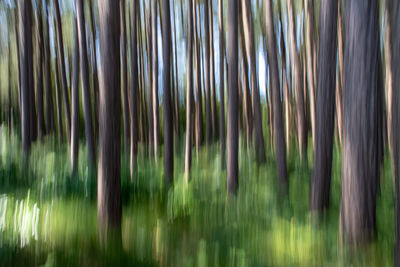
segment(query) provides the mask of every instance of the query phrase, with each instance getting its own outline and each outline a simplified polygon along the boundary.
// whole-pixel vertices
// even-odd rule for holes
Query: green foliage
[[[121,162],[123,216],[122,221],[122,251],[103,251],[98,247],[97,230],[96,177],[88,175],[85,146],[80,149],[78,176],[70,177],[68,147],[55,145],[55,141],[50,137],[33,146],[28,164],[23,164],[19,140],[14,133],[8,138],[6,128],[2,127],[0,133],[0,264],[5,265],[100,265],[104,264],[135,265],[204,266],[246,266],[250,265],[275,266],[297,265],[306,266],[338,265],[371,266],[389,266],[393,264],[392,257],[394,225],[394,212],[393,183],[389,156],[386,154],[377,206],[377,235],[374,243],[355,252],[351,252],[339,241],[339,219],[341,184],[341,152],[336,148],[334,152],[331,203],[331,207],[319,224],[313,222],[308,211],[308,196],[312,159],[310,151],[309,164],[302,165],[292,144],[292,153],[288,155],[288,166],[290,188],[288,200],[279,199],[277,193],[277,173],[274,155],[267,148],[267,163],[259,167],[248,156],[244,139],[240,140],[239,171],[239,191],[236,197],[226,197],[226,171],[221,169],[219,145],[201,149],[196,158],[196,150],[193,151],[193,162],[188,185],[184,180],[184,153],[177,153],[175,157],[174,187],[164,188],[162,158],[156,164],[154,160],[140,155],[132,180],[129,174],[128,159],[123,155]],[[144,147],[138,149],[146,155]]]

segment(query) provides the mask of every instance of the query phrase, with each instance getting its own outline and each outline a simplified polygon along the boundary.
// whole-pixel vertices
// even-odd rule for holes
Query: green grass
[[[8,138],[6,129],[1,127],[0,135],[0,265],[73,265],[158,265],[181,266],[332,266],[389,266],[393,265],[394,215],[394,193],[389,156],[385,155],[385,163],[382,171],[381,188],[377,203],[377,236],[375,242],[351,252],[339,240],[338,229],[341,187],[341,153],[335,148],[334,154],[331,193],[331,207],[320,224],[313,222],[308,211],[308,196],[312,162],[311,148],[307,166],[301,163],[295,150],[295,143],[291,144],[291,152],[288,156],[288,169],[290,185],[288,201],[282,203],[278,198],[276,162],[267,142],[267,163],[259,167],[248,156],[242,139],[239,154],[239,190],[237,196],[226,198],[226,171],[220,168],[220,155],[217,145],[199,151],[199,158],[193,150],[193,161],[189,184],[184,183],[184,167],[183,144],[179,144],[175,157],[174,185],[167,192],[163,185],[163,173],[162,158],[157,163],[145,157],[139,157],[136,171],[132,181],[129,174],[127,159],[123,156],[121,167],[123,215],[122,220],[122,250],[116,251],[99,249],[97,234],[96,179],[88,176],[85,147],[80,148],[78,177],[70,178],[68,147],[55,145],[53,138],[48,138],[41,144],[34,144],[28,164],[23,164],[20,142],[15,134]]]

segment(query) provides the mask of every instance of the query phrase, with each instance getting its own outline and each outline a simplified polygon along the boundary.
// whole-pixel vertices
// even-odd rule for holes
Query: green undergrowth
[[[184,150],[183,143],[176,144],[174,163],[174,186],[166,188],[163,182],[163,161],[161,156],[157,161],[143,155],[147,153],[142,147],[132,179],[130,175],[128,159],[124,154],[121,159],[121,196],[123,208],[122,223],[122,250],[102,250],[98,244],[97,230],[96,179],[95,172],[90,174],[87,167],[85,146],[80,147],[78,175],[71,177],[68,149],[65,145],[61,146],[51,137],[33,145],[29,159],[23,159],[19,138],[14,134],[8,137],[6,128],[1,127],[0,134],[0,265],[92,266],[117,264],[122,266],[153,265],[186,266],[342,266],[389,266],[393,265],[394,207],[393,180],[389,158],[386,154],[382,172],[381,185],[377,203],[377,234],[374,243],[351,252],[339,239],[339,218],[341,187],[341,152],[335,147],[333,161],[331,191],[331,207],[319,224],[312,220],[308,208],[308,200],[312,161],[311,146],[307,163],[302,163],[297,155],[295,143],[291,144],[288,156],[289,193],[287,200],[278,198],[276,159],[267,143],[267,159],[265,164],[257,165],[246,149],[245,140],[240,139],[239,164],[239,190],[236,196],[226,197],[226,171],[221,166],[221,156],[218,144],[193,152],[193,161],[188,184],[184,178]]]

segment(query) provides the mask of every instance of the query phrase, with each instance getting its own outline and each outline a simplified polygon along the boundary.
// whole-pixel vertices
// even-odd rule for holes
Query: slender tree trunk
[[[315,138],[314,157],[314,165],[312,174],[310,194],[310,209],[320,213],[325,209],[329,209],[331,175],[334,126],[335,96],[336,68],[337,36],[337,18],[338,6],[335,1],[323,0],[321,3],[320,16],[319,51],[318,88]]]
[[[218,115],[217,104],[216,95],[215,82],[214,49],[214,43],[213,32],[214,34],[213,25],[213,0],[210,0],[209,5],[209,17],[210,21],[209,26],[209,33],[210,39],[209,37],[210,43],[209,41],[210,49],[210,87],[212,95],[212,131],[213,139],[216,140],[218,139]]]
[[[71,134],[70,127],[71,123],[69,98],[67,81],[66,76],[65,63],[64,59],[63,34],[61,24],[61,20],[59,4],[58,0],[54,0],[54,5],[56,22],[55,26],[57,30],[57,34],[59,59],[59,68],[61,80],[63,97],[65,117],[65,122],[68,142],[70,142],[70,132]]]
[[[171,27],[170,4],[170,0],[163,0],[163,11],[164,13],[162,22],[163,28],[163,84],[164,88],[163,92],[164,122],[164,170],[165,182],[167,185],[173,183],[173,169],[174,165],[173,152],[173,124],[171,98],[171,74],[170,70],[171,56]],[[192,10],[191,4],[189,3],[189,9]],[[190,16],[190,21],[189,23],[191,23],[192,18]]]
[[[129,111],[129,106],[127,88],[127,58],[126,53],[127,39],[126,29],[125,6],[125,0],[120,0],[120,9],[121,31],[121,62],[122,84],[122,96],[123,112],[124,134],[124,153],[128,153],[130,150],[130,134]],[[138,61],[136,59],[135,63]]]
[[[194,58],[195,56],[196,74],[196,125],[197,137],[196,146],[196,150],[198,154],[199,148],[203,143],[204,139],[203,114],[203,102],[202,93],[201,72],[201,68],[200,45],[200,40],[199,35],[200,35],[201,27],[199,27],[199,33],[198,35],[197,28],[198,19],[200,13],[199,8],[199,4],[196,4],[196,0],[193,4],[197,7],[198,12],[194,12],[194,19],[195,23],[194,32],[194,45],[195,51]]]
[[[189,179],[189,173],[191,165],[191,159],[192,145],[191,138],[193,126],[192,118],[192,114],[193,82],[193,22],[192,15],[193,11],[192,0],[188,0],[187,33],[187,79],[186,110],[186,138],[185,161],[185,179],[187,183]]]
[[[131,180],[133,177],[134,171],[136,163],[137,151],[137,110],[138,112],[137,103],[138,79],[138,70],[137,59],[138,61],[137,52],[137,25],[139,6],[139,0],[131,1],[131,26],[132,24],[131,33],[131,81],[130,96],[131,100],[130,111],[130,122],[131,120],[130,137],[131,141],[130,146],[130,168]]]
[[[337,124],[339,135],[340,144],[342,145],[343,121],[342,116],[343,118],[343,85],[344,87],[343,80],[343,57],[344,49],[343,44],[342,21],[341,1],[338,1],[338,24],[337,28],[338,32],[338,67],[339,69],[338,74],[339,78],[338,83],[336,94],[336,108],[337,120]]]
[[[152,20],[152,38],[153,42],[152,51],[152,61],[153,59],[152,67],[153,71],[152,72],[153,81],[152,85],[153,91],[153,112],[154,130],[153,134],[154,142],[154,155],[156,163],[158,158],[159,134],[159,111],[158,88],[158,38],[157,15],[157,0],[153,0],[153,4],[152,9],[153,7]]]
[[[253,120],[253,115],[251,101],[250,96],[250,92],[248,74],[247,54],[246,51],[247,51],[244,38],[244,33],[243,24],[240,20],[239,25],[240,36],[239,40],[241,48],[241,52],[243,61],[242,75],[243,79],[243,83],[241,81],[239,78],[239,89],[241,86],[240,85],[243,84],[243,93],[244,97],[239,99],[243,99],[243,106],[242,104],[246,125],[246,140],[248,155],[250,156],[252,138]],[[239,90],[241,94],[241,89]]]
[[[44,42],[44,72],[45,76],[46,98],[46,117],[47,129],[47,133],[53,133],[55,128],[54,116],[53,93],[53,89],[51,79],[51,67],[50,46],[49,18],[47,0],[45,2],[45,13],[46,19],[45,28],[46,36]]]
[[[33,90],[32,84],[29,77],[31,76],[32,68],[29,68],[29,64],[32,60],[33,53],[32,52],[32,31],[31,27],[32,23],[32,6],[31,1],[21,0],[19,2],[19,30],[20,52],[20,57],[21,61],[20,65],[21,69],[21,122],[22,144],[22,148],[24,156],[28,158],[29,154],[31,145],[31,132],[30,101],[29,97],[30,95],[30,91]]]
[[[386,22],[391,22],[387,26],[386,33],[386,38],[385,42],[390,42],[390,44],[385,44],[385,49],[392,49],[386,52],[386,71],[389,72],[393,79],[392,84],[393,88],[400,88],[400,32],[400,4],[398,1],[386,0],[386,6],[389,18]],[[392,147],[391,152],[395,185],[395,233],[394,256],[394,267],[400,267],[400,143],[398,138],[392,138],[392,140],[388,139]],[[391,97],[391,110],[388,110],[388,117],[390,112],[392,115],[390,122],[388,119],[388,125],[391,132],[390,137],[399,136],[400,122],[400,93],[398,89],[396,90],[392,90],[390,97]],[[388,55],[389,51],[392,55]],[[387,79],[391,79],[387,75]]]
[[[293,6],[293,0],[289,0],[288,2],[289,26],[293,63],[294,80],[296,104],[297,130],[298,139],[300,156],[302,160],[307,160],[307,130],[305,108],[304,100],[304,96],[302,88],[303,84],[303,79],[302,75],[300,58],[297,49],[295,30],[295,22]]]
[[[44,117],[43,112],[43,81],[42,77],[43,71],[43,65],[42,61],[43,55],[43,49],[42,26],[42,6],[40,0],[37,9],[37,26],[36,31],[37,29],[36,36],[36,57],[37,55],[36,62],[36,100],[38,124],[38,136],[41,140],[45,133]]]
[[[55,86],[56,92],[56,102],[57,120],[59,144],[61,144],[63,140],[63,135],[62,116],[62,110],[61,112],[62,107],[60,87],[60,75],[59,64],[57,64],[59,58],[59,54],[57,50],[56,52],[55,65],[55,80],[56,88]],[[57,35],[56,38],[57,40]]]
[[[266,22],[268,37],[267,47],[268,51],[268,58],[271,82],[273,94],[272,103],[273,101],[274,115],[274,127],[275,147],[277,160],[279,188],[280,195],[285,196],[288,191],[288,184],[286,160],[286,150],[284,130],[283,122],[282,107],[280,93],[279,74],[277,56],[277,52],[274,29],[272,7],[271,0],[267,0],[265,4],[266,12]]]
[[[88,61],[86,51],[87,51],[86,44],[86,33],[85,24],[84,9],[82,0],[76,0],[77,16],[78,28],[79,46],[80,64],[81,76],[83,109],[84,113],[85,127],[85,132],[88,157],[88,162],[90,169],[94,167],[96,160],[96,156],[94,142],[93,126],[92,121],[92,113],[90,95],[89,79],[88,66]]]
[[[72,111],[71,138],[71,153],[70,157],[71,165],[71,172],[74,176],[76,174],[78,165],[79,149],[79,43],[78,32],[77,19],[78,18],[74,17],[74,40],[73,63],[72,86],[72,93],[71,97]]]
[[[174,99],[174,103],[175,123],[175,130],[179,141],[180,138],[180,124],[179,103],[179,92],[178,67],[177,60],[178,62],[177,51],[176,35],[177,33],[176,29],[175,8],[174,1],[172,1],[173,12],[174,30],[174,44],[175,50],[174,48],[175,61],[174,59],[175,65],[175,73],[174,82],[175,88]]]
[[[100,101],[99,112],[99,153],[98,176],[98,224],[100,241],[104,243],[115,238],[119,243],[121,239],[121,215],[122,211],[121,202],[120,154],[120,116],[114,116],[121,113],[120,78],[120,19],[119,2],[112,0],[99,0],[100,43],[100,53],[102,61],[100,70],[99,91]]]
[[[238,75],[238,5],[237,0],[230,0],[228,5],[229,15],[228,45],[229,55],[229,87],[228,116],[227,147],[228,151],[227,160],[227,190],[228,194],[236,194],[238,187],[238,83],[237,79]]]
[[[209,15],[208,0],[204,0],[204,26],[205,32],[204,37],[205,35],[205,99],[206,121],[206,141],[207,145],[210,145],[212,137],[212,123],[211,104],[210,81],[210,43],[209,20]]]
[[[242,7],[244,27],[245,31],[244,30],[246,45],[246,49],[249,62],[251,78],[252,98],[252,111],[254,118],[254,144],[256,155],[256,160],[260,163],[265,161],[265,146],[262,125],[262,121],[260,101],[259,91],[258,86],[257,79],[256,58],[255,49],[254,34],[253,19],[250,0],[242,0]]]
[[[153,84],[152,73],[152,55],[150,51],[152,51],[153,42],[152,41],[152,18],[151,20],[152,14],[151,5],[152,1],[149,1],[148,12],[147,34],[147,55],[148,65],[147,63],[148,69],[149,82],[148,85],[148,107],[149,129],[149,155],[150,157],[153,152],[154,140],[154,129],[153,106],[153,91],[152,89],[153,87],[152,82]]]
[[[219,88],[220,96],[220,127],[219,132],[220,130],[221,153],[221,165],[223,169],[226,163],[225,152],[226,148],[225,133],[225,102],[224,89],[225,85],[224,68],[224,63],[225,41],[225,35],[224,26],[223,19],[224,21],[223,14],[223,0],[218,0],[219,12],[219,48],[220,64],[219,68],[220,74],[220,90]]]
[[[378,134],[379,107],[378,100],[379,89],[378,84],[378,55],[379,51],[378,20],[378,2],[371,0],[353,0],[345,2],[346,21],[345,40],[346,44],[344,68],[344,112],[343,151],[341,215],[341,231],[348,242],[354,244],[369,240],[374,236],[376,225],[376,192],[380,174],[380,160]]]
[[[313,147],[315,147],[315,120],[316,116],[315,111],[316,106],[315,103],[316,96],[315,91],[316,84],[314,82],[315,80],[314,75],[317,75],[314,72],[314,46],[315,48],[314,37],[315,33],[314,26],[315,25],[314,18],[314,0],[305,0],[306,22],[306,40],[307,38],[306,47],[306,53],[307,65],[306,72],[307,76],[308,86],[310,90],[310,103],[311,121],[312,137],[313,143]]]
[[[385,55],[385,67],[386,71],[385,72],[386,76],[385,80],[386,84],[386,92],[387,114],[388,136],[388,141],[389,145],[388,146],[390,153],[393,153],[393,147],[392,143],[393,139],[391,135],[394,129],[391,128],[393,124],[392,121],[392,112],[393,108],[392,105],[393,95],[393,90],[392,64],[391,38],[391,21],[389,17],[389,13],[390,13],[389,9],[391,4],[390,1],[392,0],[386,0],[385,3],[386,15],[385,20],[386,24],[385,39],[385,49],[384,47]],[[397,13],[394,10],[393,13]]]
[[[91,27],[92,31],[93,49],[92,51],[94,55],[93,57],[92,72],[93,91],[94,99],[94,114],[95,112],[94,119],[93,141],[94,145],[96,142],[96,133],[98,130],[98,114],[99,108],[98,110],[99,102],[99,95],[98,74],[98,69],[96,51],[96,29],[93,12],[94,7],[93,0],[90,0],[89,12],[90,18]],[[89,67],[86,68],[89,69]]]

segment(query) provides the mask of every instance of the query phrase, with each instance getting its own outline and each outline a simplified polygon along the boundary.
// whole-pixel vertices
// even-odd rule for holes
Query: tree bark
[[[124,134],[124,153],[129,153],[130,149],[130,134],[129,109],[129,105],[127,87],[127,58],[126,54],[127,38],[126,29],[125,6],[125,0],[120,0],[120,4],[121,36],[121,63],[122,85],[122,96],[123,112]]]
[[[151,5],[152,1],[149,1],[148,12],[147,34],[146,33],[147,39],[147,57],[148,63],[147,61],[149,81],[148,84],[148,108],[149,130],[148,135],[149,133],[149,156],[151,156],[153,152],[154,140],[154,129],[153,106],[153,92],[152,88],[153,88],[152,82],[153,84],[152,73],[152,55],[151,53],[153,44],[152,41],[152,18],[151,20],[152,14]]]
[[[58,46],[57,47],[59,55],[59,61],[58,61],[61,80],[63,97],[64,108],[65,118],[65,123],[68,142],[70,142],[70,136],[71,132],[70,127],[71,123],[69,98],[67,81],[66,76],[65,63],[64,59],[63,34],[61,24],[61,20],[59,4],[58,0],[55,0],[54,3],[56,25],[55,25],[57,33]]]
[[[174,1],[172,1],[173,12],[174,30],[174,44],[175,50],[174,48],[175,62],[174,60],[175,66],[175,74],[174,81],[175,86],[174,103],[175,123],[175,130],[179,141],[180,138],[180,124],[179,103],[179,90],[178,67],[177,60],[178,62],[177,52],[176,33],[177,33],[176,28],[175,9],[174,5]]]
[[[72,106],[72,113],[71,136],[71,152],[70,156],[71,166],[71,172],[74,176],[76,174],[78,165],[79,149],[79,41],[78,34],[77,17],[74,17],[74,37],[73,60],[72,88],[71,102]]]
[[[21,63],[20,62],[21,73],[21,122],[22,144],[23,155],[28,158],[31,145],[31,123],[30,110],[31,112],[30,103],[30,93],[33,89],[33,85],[30,80],[32,69],[30,64],[33,60],[32,45],[32,31],[31,27],[32,23],[32,5],[31,1],[21,0],[19,2],[19,30],[20,52],[20,57]]]
[[[267,47],[270,76],[273,94],[272,103],[273,101],[274,117],[274,128],[275,148],[277,160],[278,177],[279,191],[281,196],[286,196],[288,191],[288,184],[286,160],[286,150],[284,128],[283,123],[282,106],[280,94],[279,73],[277,57],[277,52],[273,20],[272,5],[271,0],[267,0],[265,4],[266,12],[266,23],[268,36]]]
[[[376,227],[376,192],[380,174],[380,155],[378,151],[379,142],[378,125],[379,108],[378,99],[379,92],[378,81],[378,55],[379,51],[378,20],[378,1],[353,0],[345,2],[345,13],[345,39],[346,45],[344,67],[344,110],[343,146],[342,155],[343,159],[342,176],[341,223],[341,231],[349,243],[354,244],[370,240],[374,235]]]
[[[137,52],[137,15],[139,10],[139,2],[139,0],[131,1],[131,26],[132,24],[131,33],[131,81],[130,96],[131,100],[130,111],[130,137],[131,141],[130,146],[130,168],[131,180],[133,177],[134,171],[136,163],[137,151],[137,114],[138,109],[137,106],[138,77]]]
[[[92,74],[93,89],[94,101],[94,122],[93,139],[93,143],[96,144],[96,140],[95,139],[96,133],[98,130],[98,118],[99,94],[98,75],[98,71],[96,47],[96,29],[93,12],[94,7],[93,0],[90,0],[89,12],[90,18],[91,27],[92,31],[93,49],[94,57],[93,55]],[[89,69],[89,65],[87,63],[87,69]]]
[[[164,171],[165,183],[168,185],[173,182],[173,169],[174,165],[173,150],[173,124],[171,98],[171,73],[170,69],[171,57],[171,27],[170,4],[170,0],[163,0],[163,18],[162,22],[163,28],[163,82],[164,89],[163,91],[164,123]],[[192,6],[188,8],[192,11]],[[190,2],[188,5],[190,6]]]
[[[47,0],[45,2],[45,15],[46,19],[45,28],[46,36],[44,42],[44,72],[45,76],[46,98],[46,113],[47,133],[53,133],[55,128],[54,116],[53,93],[53,89],[51,79],[51,69],[50,46],[50,41],[49,20],[50,18],[48,13],[48,9]]]
[[[386,0],[386,6],[389,19],[386,21],[391,23],[387,25],[386,31],[391,31],[384,34],[388,37],[384,42],[390,42],[389,44],[385,44],[385,48],[388,48],[392,50],[386,52],[386,56],[388,52],[392,54],[386,57],[386,70],[391,72],[393,88],[400,88],[400,39],[400,4],[398,1]],[[397,138],[391,138],[390,143],[392,147],[391,152],[395,185],[395,233],[394,256],[394,266],[399,267],[400,265],[400,140]],[[400,123],[400,93],[398,89],[396,90],[392,90],[390,97],[391,97],[391,110],[388,110],[392,115],[391,121],[387,121],[392,137],[399,135]],[[392,124],[389,126],[389,122]]]
[[[192,0],[188,0],[187,33],[187,79],[186,110],[186,138],[185,161],[185,180],[187,184],[189,177],[189,173],[191,165],[191,160],[192,144],[191,140],[193,124],[192,119],[192,115],[193,81],[193,37],[192,12],[193,14]]]
[[[158,38],[157,15],[157,0],[152,0],[153,4],[152,9],[153,7],[152,20],[152,39],[153,43],[152,50],[152,61],[153,59],[152,68],[152,76],[153,80],[152,84],[153,92],[153,112],[154,130],[153,134],[154,142],[154,155],[156,163],[158,159],[158,150],[160,134],[159,133],[159,111],[158,88]]]
[[[254,137],[254,145],[256,154],[256,158],[259,163],[265,162],[266,158],[265,153],[265,146],[262,125],[262,121],[260,101],[259,91],[258,86],[257,79],[256,58],[255,49],[254,34],[253,19],[250,0],[242,0],[243,20],[247,55],[249,60],[250,72],[251,78],[252,100],[252,110],[254,121],[254,132],[253,130]]]
[[[334,126],[335,98],[336,66],[337,38],[337,21],[338,5],[335,1],[323,0],[321,3],[320,15],[319,52],[318,85],[316,122],[314,156],[314,164],[311,181],[310,196],[310,210],[315,211],[320,214],[325,209],[329,209],[331,175]]]
[[[220,90],[219,88],[220,96],[220,123],[219,127],[221,147],[221,165],[224,169],[226,162],[225,164],[226,159],[225,154],[226,147],[225,134],[225,102],[224,89],[225,85],[224,68],[224,64],[225,42],[225,35],[224,26],[223,19],[224,21],[223,12],[223,0],[218,0],[219,12],[219,48],[220,64],[219,68],[220,74]]]
[[[210,43],[209,41],[210,49],[210,87],[212,95],[212,129],[213,139],[216,140],[218,139],[218,117],[217,102],[216,98],[215,79],[214,51],[213,24],[213,0],[210,0],[209,5],[209,17],[210,21],[209,25],[209,29]]]
[[[230,0],[228,5],[229,15],[228,45],[229,61],[229,87],[228,116],[227,147],[228,151],[227,160],[227,190],[228,194],[236,194],[238,189],[238,116],[238,79],[237,81],[238,73],[238,5],[237,0]]]
[[[293,67],[295,92],[297,120],[297,133],[298,137],[299,149],[300,156],[302,160],[307,160],[307,130],[305,109],[304,98],[304,94],[302,89],[303,83],[303,79],[302,75],[300,58],[297,49],[295,29],[295,22],[293,6],[293,0],[289,0],[288,2],[289,28],[291,40],[291,47],[293,62]]]
[[[338,32],[338,69],[339,67],[338,76],[338,87],[337,85],[338,90],[336,92],[336,108],[337,124],[339,135],[339,140],[341,145],[343,144],[342,140],[343,130],[343,85],[344,87],[343,78],[343,56],[344,50],[343,43],[342,20],[342,16],[341,1],[338,1],[338,24],[337,28]]]
[[[42,62],[43,54],[43,48],[42,25],[42,7],[40,0],[37,9],[37,26],[36,31],[37,29],[36,36],[36,67],[36,102],[37,110],[38,136],[40,141],[45,133],[44,117],[43,112],[43,81],[42,77],[43,71],[43,60]]]
[[[93,126],[92,121],[92,111],[91,106],[89,81],[88,66],[88,61],[86,51],[87,51],[86,44],[86,33],[85,24],[84,9],[82,0],[76,0],[77,15],[78,29],[79,45],[80,65],[81,74],[82,94],[83,107],[85,124],[85,131],[87,150],[88,164],[90,169],[94,167],[96,160],[96,156],[94,142]]]
[[[63,133],[62,114],[62,110],[61,112],[62,107],[60,87],[60,75],[59,64],[57,64],[58,61],[60,56],[58,50],[56,50],[55,67],[55,84],[56,84],[55,88],[56,92],[56,104],[57,118],[58,134],[58,138],[59,144],[61,144],[63,140]],[[56,39],[58,38],[56,34]],[[55,20],[54,23],[55,25]]]
[[[205,71],[204,69],[205,75],[205,99],[206,121],[206,141],[208,147],[211,143],[212,135],[212,123],[211,104],[210,81],[210,43],[209,20],[209,15],[208,0],[204,0],[204,23],[205,35],[204,33],[205,39]]]
[[[104,243],[111,240],[121,241],[121,215],[122,211],[121,202],[120,154],[120,120],[121,104],[120,87],[121,83],[120,78],[120,19],[119,2],[112,0],[99,0],[100,43],[100,53],[102,61],[100,70],[99,91],[99,153],[98,176],[98,225],[100,241]]]

